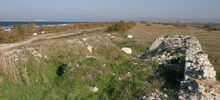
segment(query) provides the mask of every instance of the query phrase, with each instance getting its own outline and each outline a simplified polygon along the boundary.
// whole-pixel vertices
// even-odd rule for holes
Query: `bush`
[[[30,23],[26,26],[19,24],[21,25],[14,25],[12,30],[10,31],[4,31],[3,33],[1,26],[0,29],[0,42],[6,43],[10,43],[15,42],[22,40],[30,35],[35,32],[37,33],[40,32],[45,31],[43,32],[50,33],[54,32],[68,31],[72,29],[86,29],[90,28],[103,27],[110,26],[116,23],[114,22],[107,22],[105,23],[95,23],[79,24],[71,24],[63,26],[55,25],[56,26],[47,27],[45,26],[35,27],[35,25],[34,23]],[[132,27],[132,26],[131,22],[126,28],[128,28]]]
[[[2,29],[1,25],[0,28],[0,34],[2,30]]]
[[[126,31],[134,27],[136,24],[135,22],[127,22],[121,21],[117,23],[108,28],[108,31],[111,32],[117,32],[121,33]]]
[[[209,31],[219,31],[220,29],[220,27],[215,25],[207,24],[206,26],[205,24],[203,28],[207,29]]]
[[[172,24],[176,27],[187,27],[187,24],[181,23],[176,23],[178,24]]]

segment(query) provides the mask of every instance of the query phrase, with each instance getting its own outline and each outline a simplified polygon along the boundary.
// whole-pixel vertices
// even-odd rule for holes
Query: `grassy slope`
[[[203,30],[189,27],[183,28],[179,28],[169,25],[154,24],[151,26],[146,26],[143,24],[138,24],[135,28],[126,33],[134,34],[134,39],[124,39],[125,34],[118,35],[123,38],[123,41],[116,41],[112,42],[109,37],[103,34],[105,32],[93,32],[98,34],[96,34],[77,36],[79,37],[72,37],[42,41],[36,42],[25,47],[34,47],[38,53],[39,52],[44,56],[41,58],[35,57],[24,48],[23,52],[18,56],[27,58],[26,60],[22,60],[15,63],[16,67],[11,67],[17,70],[7,69],[5,73],[1,75],[0,95],[0,99],[22,99],[26,100],[33,99],[47,99],[51,100],[58,99],[77,99],[81,100],[83,99],[88,100],[105,99],[109,100],[116,99],[133,99],[155,91],[157,90],[162,91],[162,88],[167,88],[172,87],[172,82],[170,86],[166,86],[167,82],[170,82],[170,79],[173,79],[173,73],[169,71],[158,75],[153,72],[159,68],[158,64],[146,63],[137,60],[129,60],[133,57],[143,54],[147,46],[152,42],[154,38],[160,35],[180,34],[196,36],[200,41],[204,49],[209,55],[213,64],[214,64],[216,70],[219,71],[219,32],[210,32]],[[128,55],[119,50],[123,47],[131,47],[133,51],[133,55]],[[89,88],[94,86],[98,87],[99,91],[95,93],[89,91]],[[89,53],[87,49],[88,44],[93,47],[93,53]],[[86,58],[86,56],[94,56],[97,58]],[[87,38],[86,42],[82,41],[85,37]],[[14,75],[15,77],[10,77],[10,74]],[[129,78],[128,72],[132,75]],[[23,46],[18,48],[23,49]],[[45,59],[44,55],[48,56]],[[5,58],[10,60],[9,58]]]
[[[76,37],[72,37],[42,41],[39,41],[24,47],[33,47],[36,51],[41,53],[43,57],[41,58],[33,56],[32,53],[21,47],[17,48],[23,50],[22,54],[18,54],[21,56],[17,62],[14,62],[18,71],[16,79],[14,78],[9,78],[10,74],[5,76],[1,76],[0,95],[0,99],[22,99],[26,100],[33,99],[31,100],[40,99],[47,99],[51,100],[58,99],[77,99],[81,100],[86,99],[94,100],[101,99],[109,100],[116,99],[133,99],[137,97],[140,97],[147,93],[154,91],[159,88],[162,84],[155,85],[150,83],[146,83],[146,79],[151,77],[153,72],[152,71],[152,63],[134,63],[134,61],[129,60],[133,55],[127,55],[119,49],[124,46],[133,47],[134,51],[134,55],[139,54],[147,49],[142,45],[136,45],[134,40],[126,40],[123,42],[118,42],[114,44],[109,40],[109,37],[103,36],[99,34],[92,34],[90,35],[84,35]],[[89,90],[90,87],[96,87],[100,88],[98,92],[94,93]],[[87,49],[88,44],[93,47],[93,53],[89,53]],[[28,59],[22,61],[22,56],[24,56]],[[94,56],[97,58],[89,58],[85,56]],[[87,38],[86,42],[82,39],[86,37]],[[48,58],[43,58],[45,54]],[[154,90],[150,88],[155,87]],[[128,73],[132,73],[129,75]],[[141,70],[146,69],[148,70]]]

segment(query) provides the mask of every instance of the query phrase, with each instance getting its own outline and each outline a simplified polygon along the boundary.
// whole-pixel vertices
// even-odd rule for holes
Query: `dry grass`
[[[216,82],[211,81],[210,83],[210,81],[202,80],[195,80],[197,83],[204,86],[206,90],[210,90],[209,88],[215,88],[217,93],[220,93],[220,84]],[[208,91],[208,92],[209,92],[210,91]]]
[[[100,33],[104,33],[104,30],[100,31],[97,31],[89,32],[75,36],[71,36],[67,37],[48,40],[43,40],[34,42],[34,43],[19,47],[8,50],[2,51],[0,57],[0,73],[6,78],[10,80],[13,80],[13,82],[19,84],[19,83],[23,83],[27,85],[29,84],[29,78],[28,73],[26,68],[27,68],[31,66],[25,65],[27,59],[33,59],[35,64],[35,65],[30,67],[38,67],[43,65],[45,60],[45,59],[49,59],[57,57],[61,57],[62,59],[62,63],[67,64],[69,63],[70,59],[76,58],[76,57],[80,58],[84,58],[87,56],[94,56],[101,60],[110,59],[114,60],[115,59],[121,54],[117,53],[122,51],[114,45],[109,37],[105,37],[101,35],[100,34]],[[35,51],[39,53],[42,57],[36,57],[37,55],[33,56],[34,52]],[[88,50],[88,46],[92,47],[93,52],[91,54]],[[27,48],[32,48],[35,50],[34,51],[28,51]]]
[[[140,23],[142,24],[137,24],[136,27],[127,32],[128,33],[134,35],[136,41],[148,44],[152,42],[156,37],[163,35],[163,36],[177,34],[193,36],[197,38],[200,42],[204,51],[208,53],[210,59],[212,64],[215,66],[215,70],[218,71],[220,71],[220,35],[220,31],[209,31],[204,29],[198,28],[188,25],[188,27],[184,27],[178,28],[172,25],[166,24],[167,25],[159,24],[153,24],[150,26],[145,26],[147,25]]]

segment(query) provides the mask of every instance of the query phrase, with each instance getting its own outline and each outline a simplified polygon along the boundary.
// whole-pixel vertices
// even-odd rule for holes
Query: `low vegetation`
[[[147,47],[148,43],[144,37],[144,42],[140,42],[141,39],[127,39],[124,34],[119,34],[116,36],[121,38],[114,41],[110,39],[113,34],[110,36],[106,36],[106,34],[101,35],[93,31],[91,34],[85,34],[73,37],[69,37],[42,41],[38,41],[32,44],[22,47],[17,48],[22,50],[22,52],[15,53],[12,57],[4,56],[0,56],[0,99],[17,100],[15,99],[33,100],[37,99],[44,100],[61,100],[65,99],[70,100],[128,100],[141,99],[144,95],[159,91],[170,90],[169,92],[173,95],[177,95],[179,81],[175,80],[178,73],[175,72],[155,62],[146,61],[144,62],[140,59],[136,59],[137,55],[140,55],[144,53]],[[63,30],[64,31],[69,30],[63,26],[48,27],[42,26],[36,29],[34,24],[30,23],[27,27],[22,26],[22,25],[14,27],[12,31],[19,35],[21,39],[25,38],[30,33],[38,32],[39,33],[43,31],[51,32]],[[67,27],[75,27],[72,29],[78,29],[101,26],[107,26],[114,25],[109,28],[111,32],[115,31],[121,33],[125,32],[124,29],[128,30],[130,28],[134,27],[136,23],[130,22],[124,22],[122,21],[117,23],[109,23],[96,25],[82,24],[74,26],[70,25]],[[121,51],[121,47],[130,47],[132,50],[132,55],[128,55]],[[93,47],[91,54],[87,49],[88,45]],[[93,87],[97,87],[99,91],[95,92],[90,90]],[[220,81],[220,74],[217,73],[216,79]],[[12,51],[20,51],[15,49],[7,52],[9,53]],[[171,62],[176,64],[176,59]],[[129,23],[133,25],[125,25]],[[21,40],[19,39],[15,41]]]
[[[216,80],[220,82],[220,72],[217,72],[216,75]]]
[[[220,31],[220,27],[215,25],[207,24],[208,25],[204,25],[203,28],[207,29],[209,31]]]
[[[135,22],[127,22],[121,21],[113,25],[108,28],[108,32],[117,32],[122,33],[134,27],[136,24]]]
[[[95,23],[79,24],[71,24],[63,26],[56,25],[54,26],[47,27],[45,26],[35,27],[35,25],[34,23],[30,23],[26,26],[22,25],[14,25],[14,26],[10,31],[0,31],[0,43],[11,43],[23,40],[34,33],[40,34],[51,33],[55,33],[65,31],[69,31],[75,29],[84,29],[100,27],[107,27],[112,25],[116,23],[114,22],[107,22],[105,23]],[[0,29],[1,30],[1,27]]]
[[[220,31],[220,27],[216,25],[208,24],[204,25],[200,24],[192,24],[178,23],[163,23],[163,25],[172,25],[176,27],[182,28],[187,27],[194,27],[207,30],[210,31]]]
[[[15,61],[11,58],[3,57],[3,59],[11,60],[5,63],[6,65],[10,65],[15,68],[6,67],[4,72],[1,72],[0,79],[0,99],[43,99],[52,100],[57,99],[95,100],[102,100],[135,99],[141,99],[145,95],[157,91],[163,91],[163,88],[167,88],[165,78],[160,76],[160,72],[156,71],[160,68],[158,64],[150,62],[144,62],[137,60],[131,60],[131,56],[119,50],[123,46],[133,47],[133,53],[137,56],[136,54],[143,54],[146,47],[140,44],[133,40],[127,40],[123,42],[117,42],[113,43],[109,40],[99,36],[93,35],[85,42],[80,41],[83,37],[75,37],[74,45],[66,43],[67,40],[74,40],[71,38],[66,38],[55,40],[39,41],[31,45],[37,49],[26,49],[33,51],[29,52],[23,50],[23,53],[19,53],[20,57],[19,60]],[[92,56],[89,56],[86,45],[94,46]],[[99,91],[94,92],[89,89],[93,87],[97,87]],[[39,57],[37,52],[42,53],[42,58]],[[22,60],[24,56],[27,60]],[[4,64],[0,62],[3,68]],[[47,54],[47,58],[43,56]],[[57,41],[61,41],[58,44]],[[41,45],[39,49],[39,45]],[[34,51],[34,55],[32,55]]]

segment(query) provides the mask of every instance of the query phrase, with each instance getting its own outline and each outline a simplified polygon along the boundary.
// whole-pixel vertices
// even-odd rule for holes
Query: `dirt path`
[[[94,29],[89,29],[79,30],[73,33],[60,34],[50,33],[52,34],[39,35],[28,40],[23,41],[14,43],[6,44],[0,44],[0,50],[3,50],[12,48],[27,44],[29,44],[36,41],[40,40],[44,40],[58,38],[64,37],[68,36],[75,35],[82,33],[84,31],[88,31],[86,32],[91,31],[92,31],[104,29],[105,28],[92,28]]]

